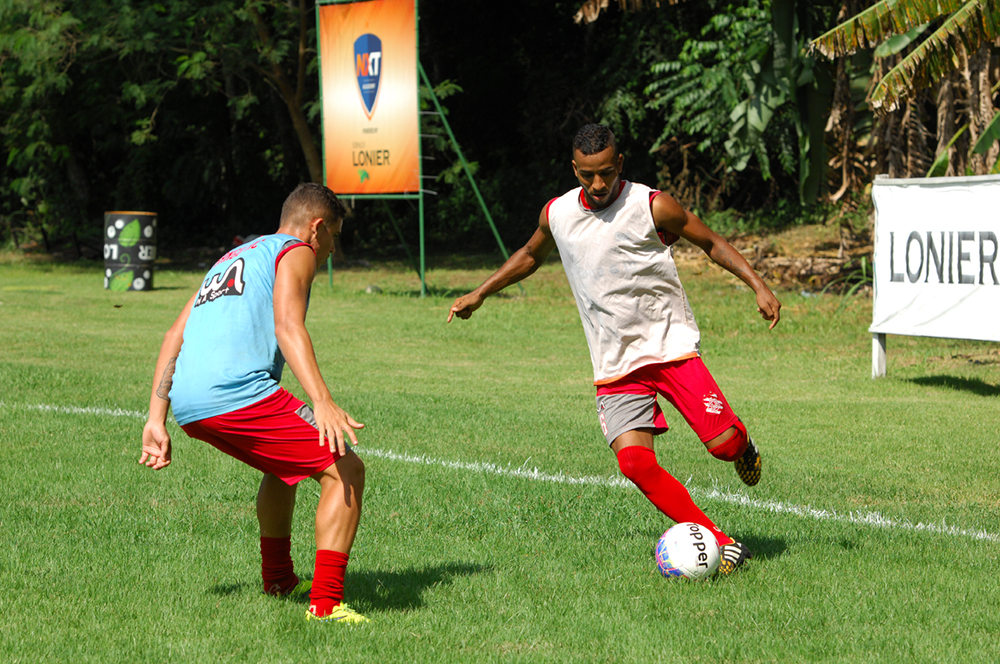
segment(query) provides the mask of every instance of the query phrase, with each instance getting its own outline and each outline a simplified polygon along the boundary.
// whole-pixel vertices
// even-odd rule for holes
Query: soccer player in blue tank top
[[[301,184],[285,200],[277,233],[256,238],[226,254],[215,264],[165,336],[156,365],[148,420],[143,430],[140,463],[157,471],[171,464],[171,440],[164,423],[172,405],[177,422],[188,435],[207,442],[263,473],[255,505],[260,529],[263,593],[279,596],[310,595],[306,620],[352,623],[368,621],[343,603],[345,569],[359,523],[365,476],[365,465],[350,447],[358,442],[355,431],[364,427],[334,402],[319,369],[305,321],[310,289],[318,266],[326,260],[342,227],[345,208],[332,191],[318,184]],[[316,561],[313,582],[298,580],[290,555],[290,538],[297,483],[309,476],[321,485],[315,522]],[[311,408],[278,385],[286,361],[312,402]]]
[[[701,249],[716,263],[738,277],[754,291],[758,311],[773,329],[780,319],[780,303],[737,250],[669,195],[622,179],[623,161],[612,132],[602,125],[586,125],[574,138],[572,167],[581,186],[549,202],[539,216],[538,227],[524,247],[519,250],[477,289],[455,300],[447,317],[468,319],[489,296],[531,275],[557,246],[578,305],[594,363],[599,423],[622,471],[660,511],[676,522],[697,522],[713,531],[721,549],[720,573],[730,574],[751,557],[748,547],[725,534],[694,503],[685,487],[658,464],[654,450],[654,438],[668,429],[655,395],[660,394],[676,407],[715,458],[733,463],[741,480],[752,487],[760,480],[761,462],[759,451],[699,357],[700,335],[675,269],[669,246],[681,236]]]

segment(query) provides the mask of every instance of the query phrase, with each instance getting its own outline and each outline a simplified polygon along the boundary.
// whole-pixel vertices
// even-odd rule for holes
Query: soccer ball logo
[[[692,522],[681,522],[672,527],[661,536],[656,545],[655,556],[659,570],[666,578],[682,577],[694,580],[706,578],[715,573],[720,563],[720,550],[714,535],[707,528]]]

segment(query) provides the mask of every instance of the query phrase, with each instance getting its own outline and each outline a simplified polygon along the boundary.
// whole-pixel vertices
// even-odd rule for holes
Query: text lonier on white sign
[[[901,251],[897,250],[895,231],[889,231],[889,266],[890,282],[933,283],[946,284],[983,284],[999,285],[996,266],[998,251],[997,233],[990,231],[941,231],[937,233],[926,230],[926,241],[922,233],[914,230],[910,232]],[[905,270],[896,271],[901,262],[905,262]],[[900,254],[903,261],[896,261]]]
[[[1000,341],[1000,176],[977,176],[960,178],[894,179],[876,178],[871,192],[876,211],[875,240],[875,291],[871,332],[879,335],[890,334]]]

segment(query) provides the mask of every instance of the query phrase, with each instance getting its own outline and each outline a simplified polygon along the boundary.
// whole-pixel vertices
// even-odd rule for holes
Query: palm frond
[[[993,118],[980,135],[978,139],[972,148],[971,152],[977,154],[985,156],[989,150],[1000,138],[1000,112],[993,117]]]
[[[904,34],[912,28],[940,17],[960,10],[967,5],[982,5],[993,4],[988,0],[903,0],[882,0],[858,15],[834,28],[811,42],[810,49],[817,50],[826,57],[830,58],[848,55],[860,49],[873,47],[893,36]]]
[[[871,96],[871,103],[874,110],[880,113],[889,113],[897,108],[901,100],[909,96],[913,91],[924,87],[962,66],[962,58],[977,51],[983,43],[995,40],[1000,34],[1000,10],[987,0],[974,0],[966,3],[949,17],[947,21],[883,77]]]
[[[596,21],[602,11],[607,9],[609,5],[609,0],[587,0],[581,4],[574,17],[574,23],[591,23]],[[659,7],[663,4],[675,5],[685,0],[615,0],[621,9],[627,12],[638,11],[650,6]]]

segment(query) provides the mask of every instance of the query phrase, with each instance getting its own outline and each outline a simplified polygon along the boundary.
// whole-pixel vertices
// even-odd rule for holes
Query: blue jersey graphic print
[[[261,236],[225,254],[207,273],[197,293],[185,327],[183,344],[176,362],[172,388],[169,394],[176,421],[182,424],[233,411],[256,402],[274,393],[278,388],[284,363],[275,335],[273,297],[277,263],[287,250],[305,244],[298,238],[283,234]]]
[[[196,307],[224,296],[239,296],[243,294],[245,287],[243,276],[245,264],[244,259],[239,258],[228,267],[224,273],[215,275],[205,280],[193,306]]]

